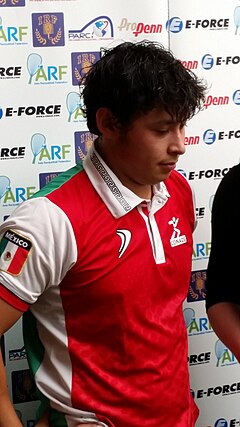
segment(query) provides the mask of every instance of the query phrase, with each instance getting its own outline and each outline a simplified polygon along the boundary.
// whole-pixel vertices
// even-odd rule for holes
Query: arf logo
[[[10,179],[6,176],[0,176],[0,199],[2,199],[2,198],[6,193],[6,192],[10,190]]]
[[[67,65],[61,65],[57,66],[55,65],[51,65],[44,67],[42,63],[42,58],[39,54],[33,53],[28,56],[27,61],[27,67],[29,75],[29,79],[28,83],[31,84],[34,76],[34,84],[42,84],[50,82],[55,83],[63,83],[64,75],[68,74],[67,73]]]
[[[79,93],[75,92],[69,92],[67,96],[66,103],[67,108],[68,112],[68,123],[69,121],[70,123],[73,116],[73,121],[81,121],[85,120],[84,115],[82,110],[83,106],[83,102]]]

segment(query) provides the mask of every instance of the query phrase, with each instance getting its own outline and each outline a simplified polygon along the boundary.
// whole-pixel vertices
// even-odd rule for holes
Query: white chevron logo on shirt
[[[121,239],[121,245],[119,251],[119,257],[117,258],[120,258],[124,253],[128,247],[131,239],[131,232],[128,230],[124,229],[120,229],[116,231],[116,233]]]

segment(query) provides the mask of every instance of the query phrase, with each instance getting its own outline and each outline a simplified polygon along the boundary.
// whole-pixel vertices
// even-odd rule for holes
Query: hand
[[[35,425],[35,427],[50,427],[48,422],[49,414],[50,413],[46,412],[39,421]],[[75,426],[76,427],[100,427],[96,424],[90,423],[82,423]]]

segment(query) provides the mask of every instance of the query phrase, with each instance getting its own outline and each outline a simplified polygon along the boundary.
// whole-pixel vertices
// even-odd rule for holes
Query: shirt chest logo
[[[173,226],[173,232],[171,237],[170,240],[171,247],[173,247],[186,243],[187,240],[185,235],[181,235],[181,232],[179,228],[177,228],[179,220],[179,218],[172,217],[172,218],[168,223],[168,224]]]
[[[118,258],[121,258],[124,253],[128,247],[131,239],[131,233],[129,230],[123,229],[118,229],[116,232],[116,234],[120,237],[121,241],[121,242],[119,250],[119,254]]]

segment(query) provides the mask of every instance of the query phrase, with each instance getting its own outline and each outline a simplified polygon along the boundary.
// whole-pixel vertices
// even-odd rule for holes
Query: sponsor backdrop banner
[[[183,308],[189,340],[189,365],[192,393],[201,412],[196,427],[231,427],[239,425],[240,374],[239,365],[233,354],[221,342],[213,332],[205,311],[205,294],[206,268],[211,248],[210,237],[210,221],[213,198],[220,181],[230,168],[240,160],[239,147],[240,130],[239,126],[240,92],[239,76],[240,4],[237,0],[190,1],[170,0],[124,0],[120,2],[87,0],[0,0],[0,221],[4,221],[15,208],[61,172],[83,159],[93,140],[81,111],[81,100],[79,86],[84,72],[101,57],[102,49],[116,45],[123,41],[138,41],[147,39],[160,42],[171,49],[183,65],[208,81],[209,88],[203,111],[191,120],[186,129],[186,152],[179,162],[178,168],[187,178],[195,191],[198,223],[194,236],[192,272],[188,296]],[[35,387],[30,377],[21,332],[21,324],[19,321],[1,340],[1,348],[6,367],[10,393],[17,413],[25,427],[33,427],[38,403]]]

